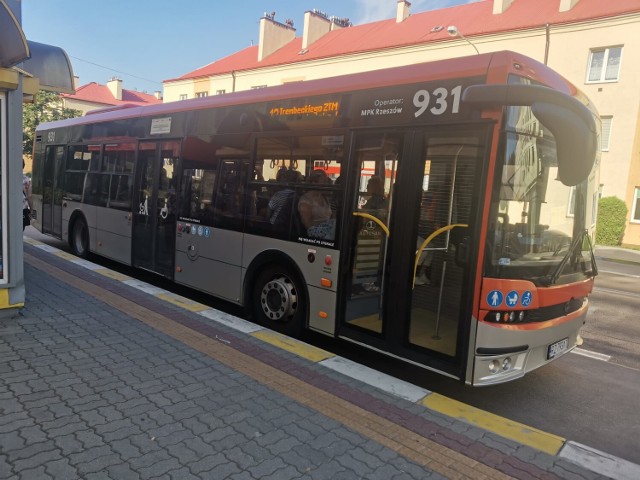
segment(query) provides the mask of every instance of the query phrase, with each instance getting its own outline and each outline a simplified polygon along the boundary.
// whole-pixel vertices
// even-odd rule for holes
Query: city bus
[[[593,105],[577,88],[543,64],[514,52],[505,51],[398,67],[143,107],[125,106],[38,126],[34,144],[33,225],[41,232],[68,242],[73,253],[84,258],[90,253],[161,275],[175,282],[245,307],[251,321],[291,336],[302,336],[307,330],[335,337],[479,387],[514,380],[572,350],[579,342],[597,269],[592,248],[599,182],[599,120]]]

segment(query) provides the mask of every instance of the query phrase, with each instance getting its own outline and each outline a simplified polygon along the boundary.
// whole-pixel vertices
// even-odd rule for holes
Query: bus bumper
[[[543,323],[518,325],[498,325],[479,321],[478,324],[471,385],[478,386],[498,384],[519,378],[569,352],[576,346],[579,340],[579,331],[586,320],[588,301],[585,302],[581,309],[567,316]]]

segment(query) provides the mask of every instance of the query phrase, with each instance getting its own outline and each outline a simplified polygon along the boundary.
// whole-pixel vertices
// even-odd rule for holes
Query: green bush
[[[614,196],[601,198],[598,205],[598,212],[596,228],[596,243],[600,245],[615,246],[621,245],[626,225],[627,208],[624,201]]]

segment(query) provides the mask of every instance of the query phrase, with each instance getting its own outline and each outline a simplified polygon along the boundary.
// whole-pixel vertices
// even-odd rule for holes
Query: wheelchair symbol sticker
[[[532,295],[531,291],[525,291],[522,295],[521,301],[521,305],[524,307],[528,307],[530,304],[532,299]]]
[[[503,300],[503,295],[501,291],[497,290],[490,291],[487,297],[487,302],[490,306],[495,307],[496,307],[502,304]]]

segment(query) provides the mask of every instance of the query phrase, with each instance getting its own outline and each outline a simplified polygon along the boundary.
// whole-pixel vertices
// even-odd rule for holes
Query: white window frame
[[[196,98],[203,98],[208,96],[208,91],[199,91],[201,92],[196,92],[195,95]]]
[[[0,277],[0,284],[4,285],[8,283],[9,275],[8,236],[9,229],[8,227],[7,194],[8,190],[7,185],[7,174],[8,148],[7,144],[8,138],[7,95],[0,91],[0,177],[2,201],[1,200],[0,219],[2,232],[0,237],[0,241],[2,250],[0,253],[0,261],[2,261],[2,271]],[[15,227],[19,227],[16,223]]]
[[[226,93],[226,90],[224,89],[219,89],[217,90],[216,91],[216,95],[221,95]]]
[[[601,146],[601,151],[609,151],[611,142],[611,138],[613,122],[613,116],[601,116],[601,120],[603,128],[602,127]],[[604,127],[606,122],[604,121],[608,121],[608,127],[606,131]],[[605,138],[605,136],[605,132],[607,134]]]
[[[600,83],[611,83],[619,81],[620,73],[620,69],[622,61],[623,45],[618,45],[614,46],[599,48],[592,48],[589,53],[589,57],[585,79],[585,83],[589,84]],[[610,51],[613,49],[620,49],[620,58],[615,79],[605,79]],[[592,68],[593,55],[600,52],[604,52],[603,64],[601,69],[599,79],[589,79]]]
[[[188,95],[186,94],[180,94],[179,96],[179,100],[186,100],[188,99]]]
[[[630,219],[630,223],[640,223],[640,187],[635,187],[634,192],[634,196],[632,202],[633,207]]]

